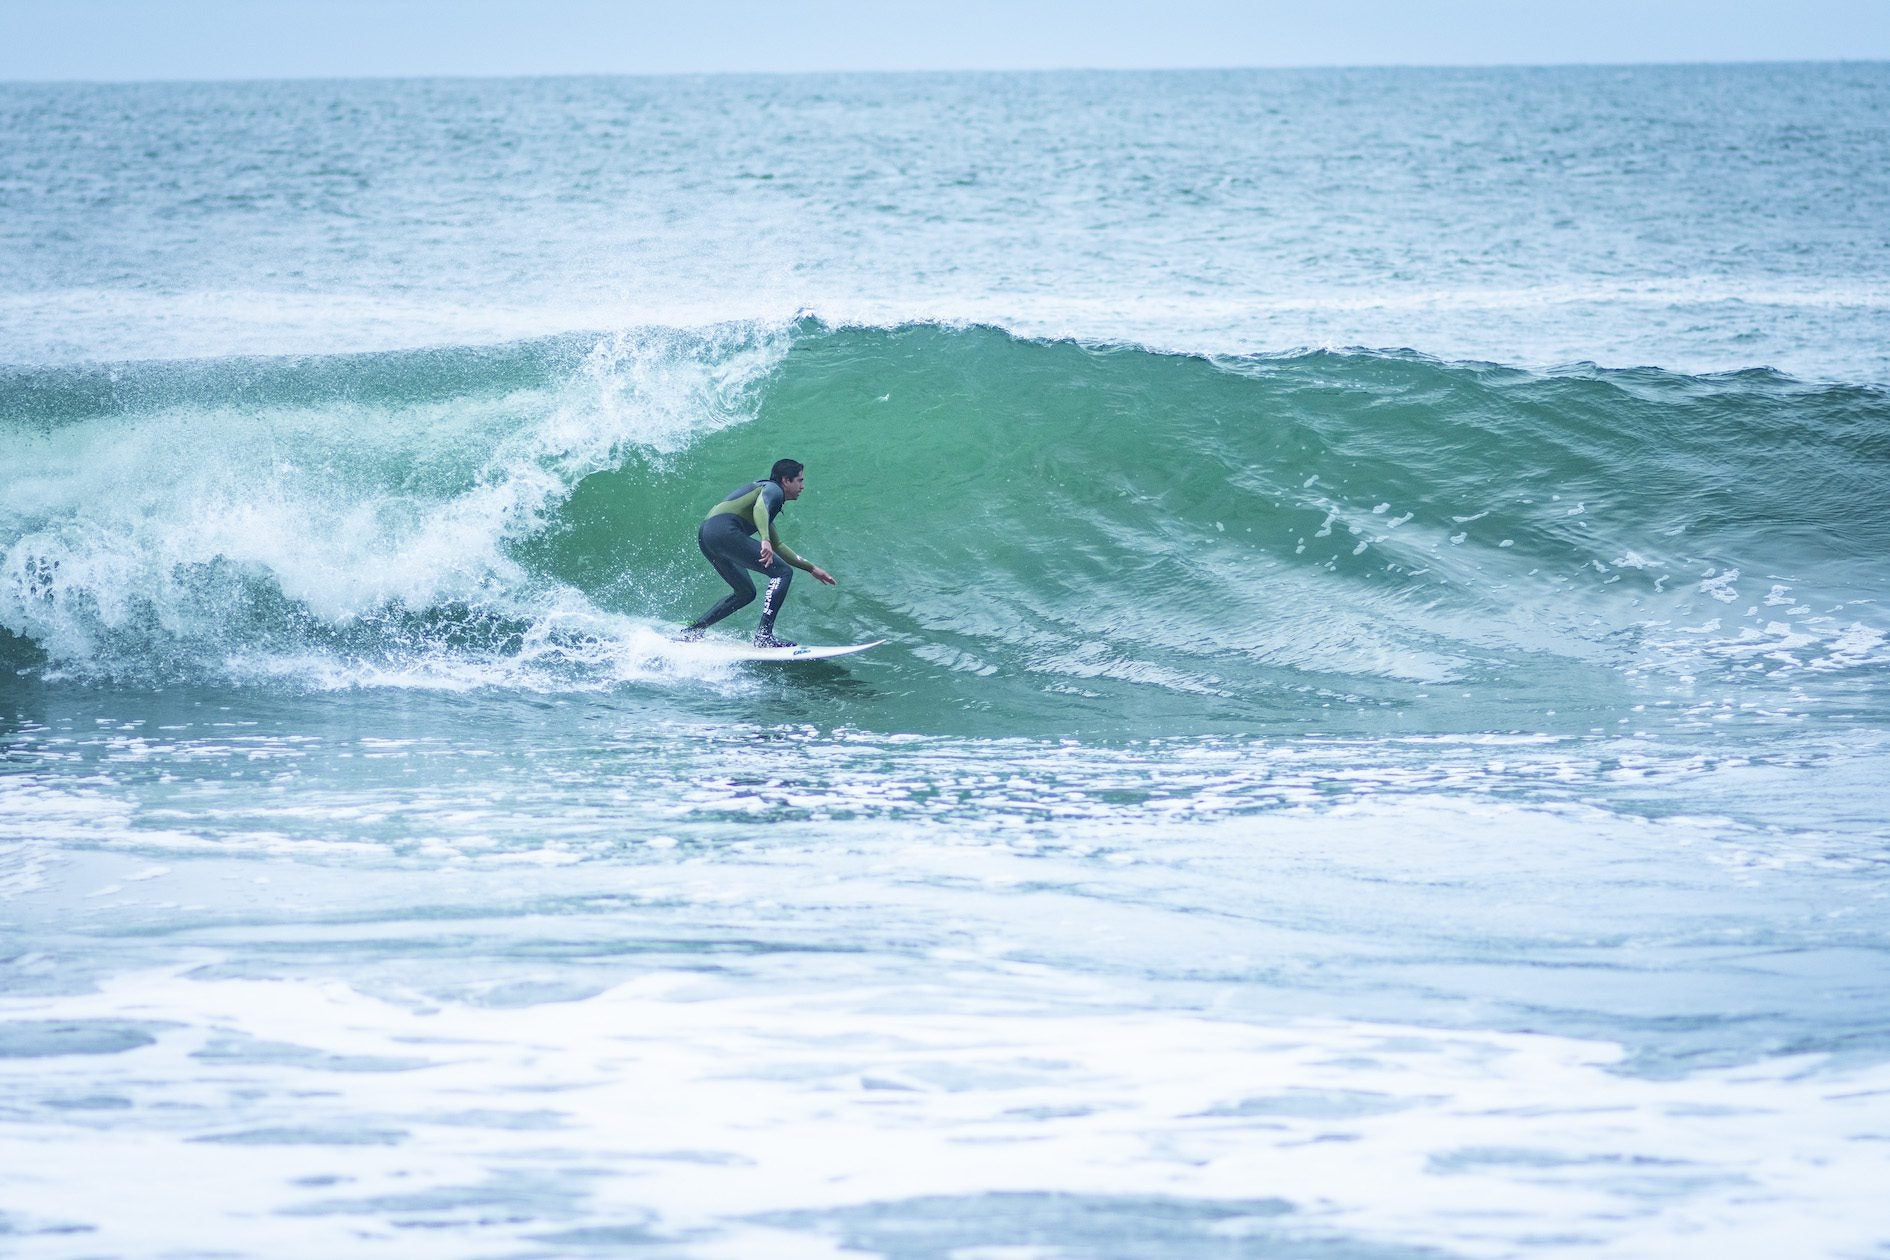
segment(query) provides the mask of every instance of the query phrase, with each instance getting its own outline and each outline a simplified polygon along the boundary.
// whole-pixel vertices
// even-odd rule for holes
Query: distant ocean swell
[[[838,592],[797,589],[788,619],[804,639],[892,638],[908,649],[884,665],[915,710],[979,706],[997,729],[1271,720],[1332,725],[1336,711],[1405,714],[1417,696],[1469,705],[1481,726],[1557,711],[1578,723],[1707,684],[1732,688],[1752,706],[1879,708],[1887,615],[1873,600],[1890,576],[1890,393],[1871,387],[1808,385],[1764,371],[1705,377],[1575,367],[1548,374],[1363,351],[1220,359],[1019,338],[989,327],[838,328],[808,321],[363,355],[6,369],[0,382],[0,651],[12,670],[153,686],[178,679],[299,688],[373,684],[537,689],[749,685],[669,654],[665,633],[717,593],[691,542],[691,525],[718,494],[788,453],[809,463],[810,486],[784,533],[843,579]]]

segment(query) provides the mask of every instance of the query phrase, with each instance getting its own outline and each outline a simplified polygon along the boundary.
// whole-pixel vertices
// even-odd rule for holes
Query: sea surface
[[[1890,64],[1621,68],[0,85],[0,1252],[24,1258],[882,1257],[909,1260],[1879,1257],[1890,1248]],[[840,581],[794,585],[779,630],[806,643],[888,642],[845,662],[770,668],[731,659],[752,608],[697,645],[671,637],[724,590],[694,548],[694,522],[781,455],[809,468],[781,534]]]

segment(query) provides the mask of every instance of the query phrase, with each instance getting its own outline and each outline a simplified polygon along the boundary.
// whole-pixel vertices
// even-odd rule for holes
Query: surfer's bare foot
[[[756,648],[789,648],[799,646],[794,642],[780,639],[771,634],[765,633],[756,633],[753,643]]]
[[[683,630],[675,636],[676,641],[686,643],[700,641],[706,633],[702,628],[690,627]]]

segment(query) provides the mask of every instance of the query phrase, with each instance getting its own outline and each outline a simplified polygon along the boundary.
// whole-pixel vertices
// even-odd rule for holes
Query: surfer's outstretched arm
[[[771,534],[764,542],[762,548],[762,556],[764,564],[769,562],[772,554],[778,554],[780,558],[793,567],[806,572],[824,584],[837,586],[837,581],[823,569],[795,553],[776,536]]]

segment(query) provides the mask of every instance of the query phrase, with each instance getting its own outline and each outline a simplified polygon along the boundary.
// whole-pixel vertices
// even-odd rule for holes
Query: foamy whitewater
[[[1890,1242],[1890,66],[0,86],[0,1251],[23,1257],[1175,1257],[1876,1257]],[[693,545],[699,516],[782,454],[809,465],[782,535],[841,582],[795,584],[779,629],[802,642],[889,642],[847,661],[782,668],[733,661],[752,608],[697,645],[672,636],[724,590]]]

